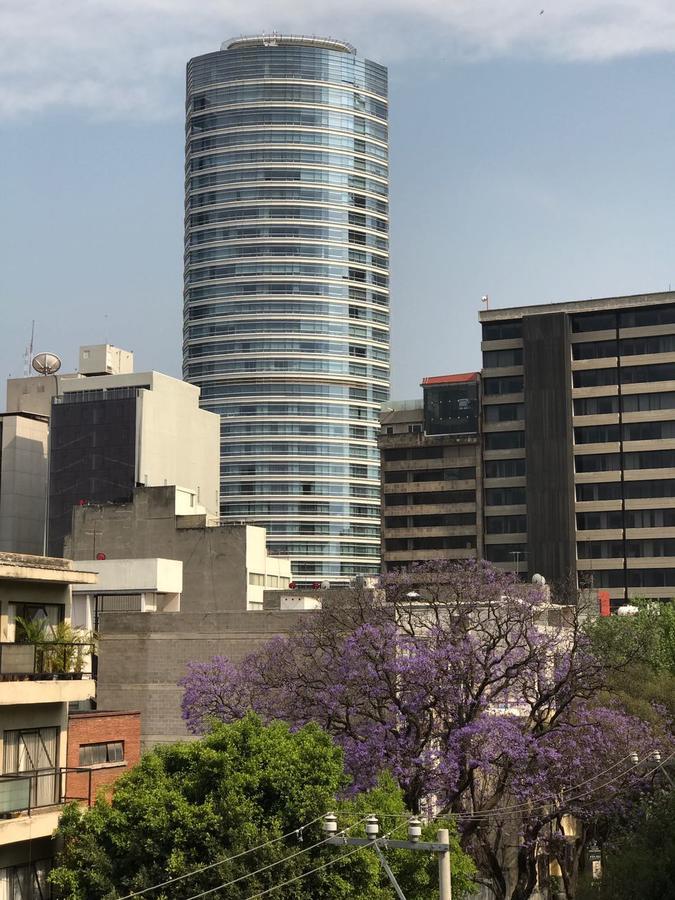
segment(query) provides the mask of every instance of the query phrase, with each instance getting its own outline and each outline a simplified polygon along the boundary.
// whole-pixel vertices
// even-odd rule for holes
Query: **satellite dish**
[[[32,368],[40,374],[45,375],[55,374],[61,367],[62,363],[58,355],[50,352],[41,352],[34,356],[32,360]]]
[[[540,586],[544,586],[546,584],[546,580],[544,576],[540,574],[536,574],[532,576],[532,584]]]

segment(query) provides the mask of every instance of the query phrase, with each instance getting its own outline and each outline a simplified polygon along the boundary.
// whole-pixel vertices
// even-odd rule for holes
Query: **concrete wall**
[[[0,551],[39,554],[43,553],[46,505],[48,423],[46,419],[29,416],[8,414],[0,417],[1,446],[0,451]]]
[[[213,528],[206,527],[204,516],[180,517],[175,516],[175,490],[171,487],[137,488],[133,503],[78,507],[73,510],[73,531],[66,543],[66,553],[70,558],[93,560],[98,552],[105,552],[107,560],[158,557],[183,561],[183,589],[181,604],[185,612],[216,612],[224,610],[246,610],[247,595],[246,558],[246,527],[237,525]]]
[[[102,615],[99,657],[98,704],[103,709],[139,709],[141,714],[143,747],[187,738],[189,734],[181,717],[180,704],[183,692],[177,682],[186,674],[188,661],[208,661],[213,655],[222,655],[237,661],[275,635],[286,633],[298,622],[299,613],[274,611],[236,612],[187,614],[181,613],[153,614],[134,613]]]
[[[197,501],[211,515],[219,517],[220,448],[220,416],[199,408],[199,388],[153,372],[153,390],[141,392],[138,405],[138,424],[137,483],[148,485],[176,485],[194,489],[197,494]]]

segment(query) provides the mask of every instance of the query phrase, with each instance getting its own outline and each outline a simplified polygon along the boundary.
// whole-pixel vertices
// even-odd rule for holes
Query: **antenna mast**
[[[26,348],[24,355],[24,377],[28,377],[30,373],[30,367],[33,355],[35,324],[35,320],[32,320],[30,343]]]

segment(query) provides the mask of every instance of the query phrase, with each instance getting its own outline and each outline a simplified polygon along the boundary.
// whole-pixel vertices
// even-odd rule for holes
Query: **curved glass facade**
[[[379,456],[376,443],[379,407],[389,394],[388,190],[387,73],[383,66],[357,57],[350,45],[324,39],[274,36],[235,39],[216,52],[192,59],[187,67],[185,197],[184,377],[202,389],[202,406],[221,415],[221,513],[224,519],[243,520],[267,526],[269,551],[291,558],[295,580],[343,582],[359,574],[379,573]]]

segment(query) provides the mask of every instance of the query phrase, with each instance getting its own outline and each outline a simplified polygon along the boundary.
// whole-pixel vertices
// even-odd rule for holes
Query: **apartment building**
[[[92,584],[97,577],[89,572],[78,572],[71,562],[61,559],[0,553],[0,773],[0,897],[46,896],[46,878],[52,855],[52,838],[67,792],[67,744],[69,703],[88,703],[95,695],[95,682],[92,677],[90,648],[76,642],[31,642],[30,623],[41,621],[55,627],[70,620],[72,585]],[[67,797],[87,801],[88,797],[75,794]]]
[[[483,553],[479,421],[480,381],[478,373],[474,373],[425,378],[422,383],[423,399],[419,401],[386,404],[381,414],[381,433],[378,441],[381,457],[382,501],[382,567],[386,572],[413,563],[437,559],[479,558]]]
[[[522,573],[544,572],[549,580],[578,577],[579,583],[608,591],[614,607],[632,597],[667,598],[675,596],[675,292],[666,292],[482,312],[483,392],[482,406],[485,552],[489,560]]]

